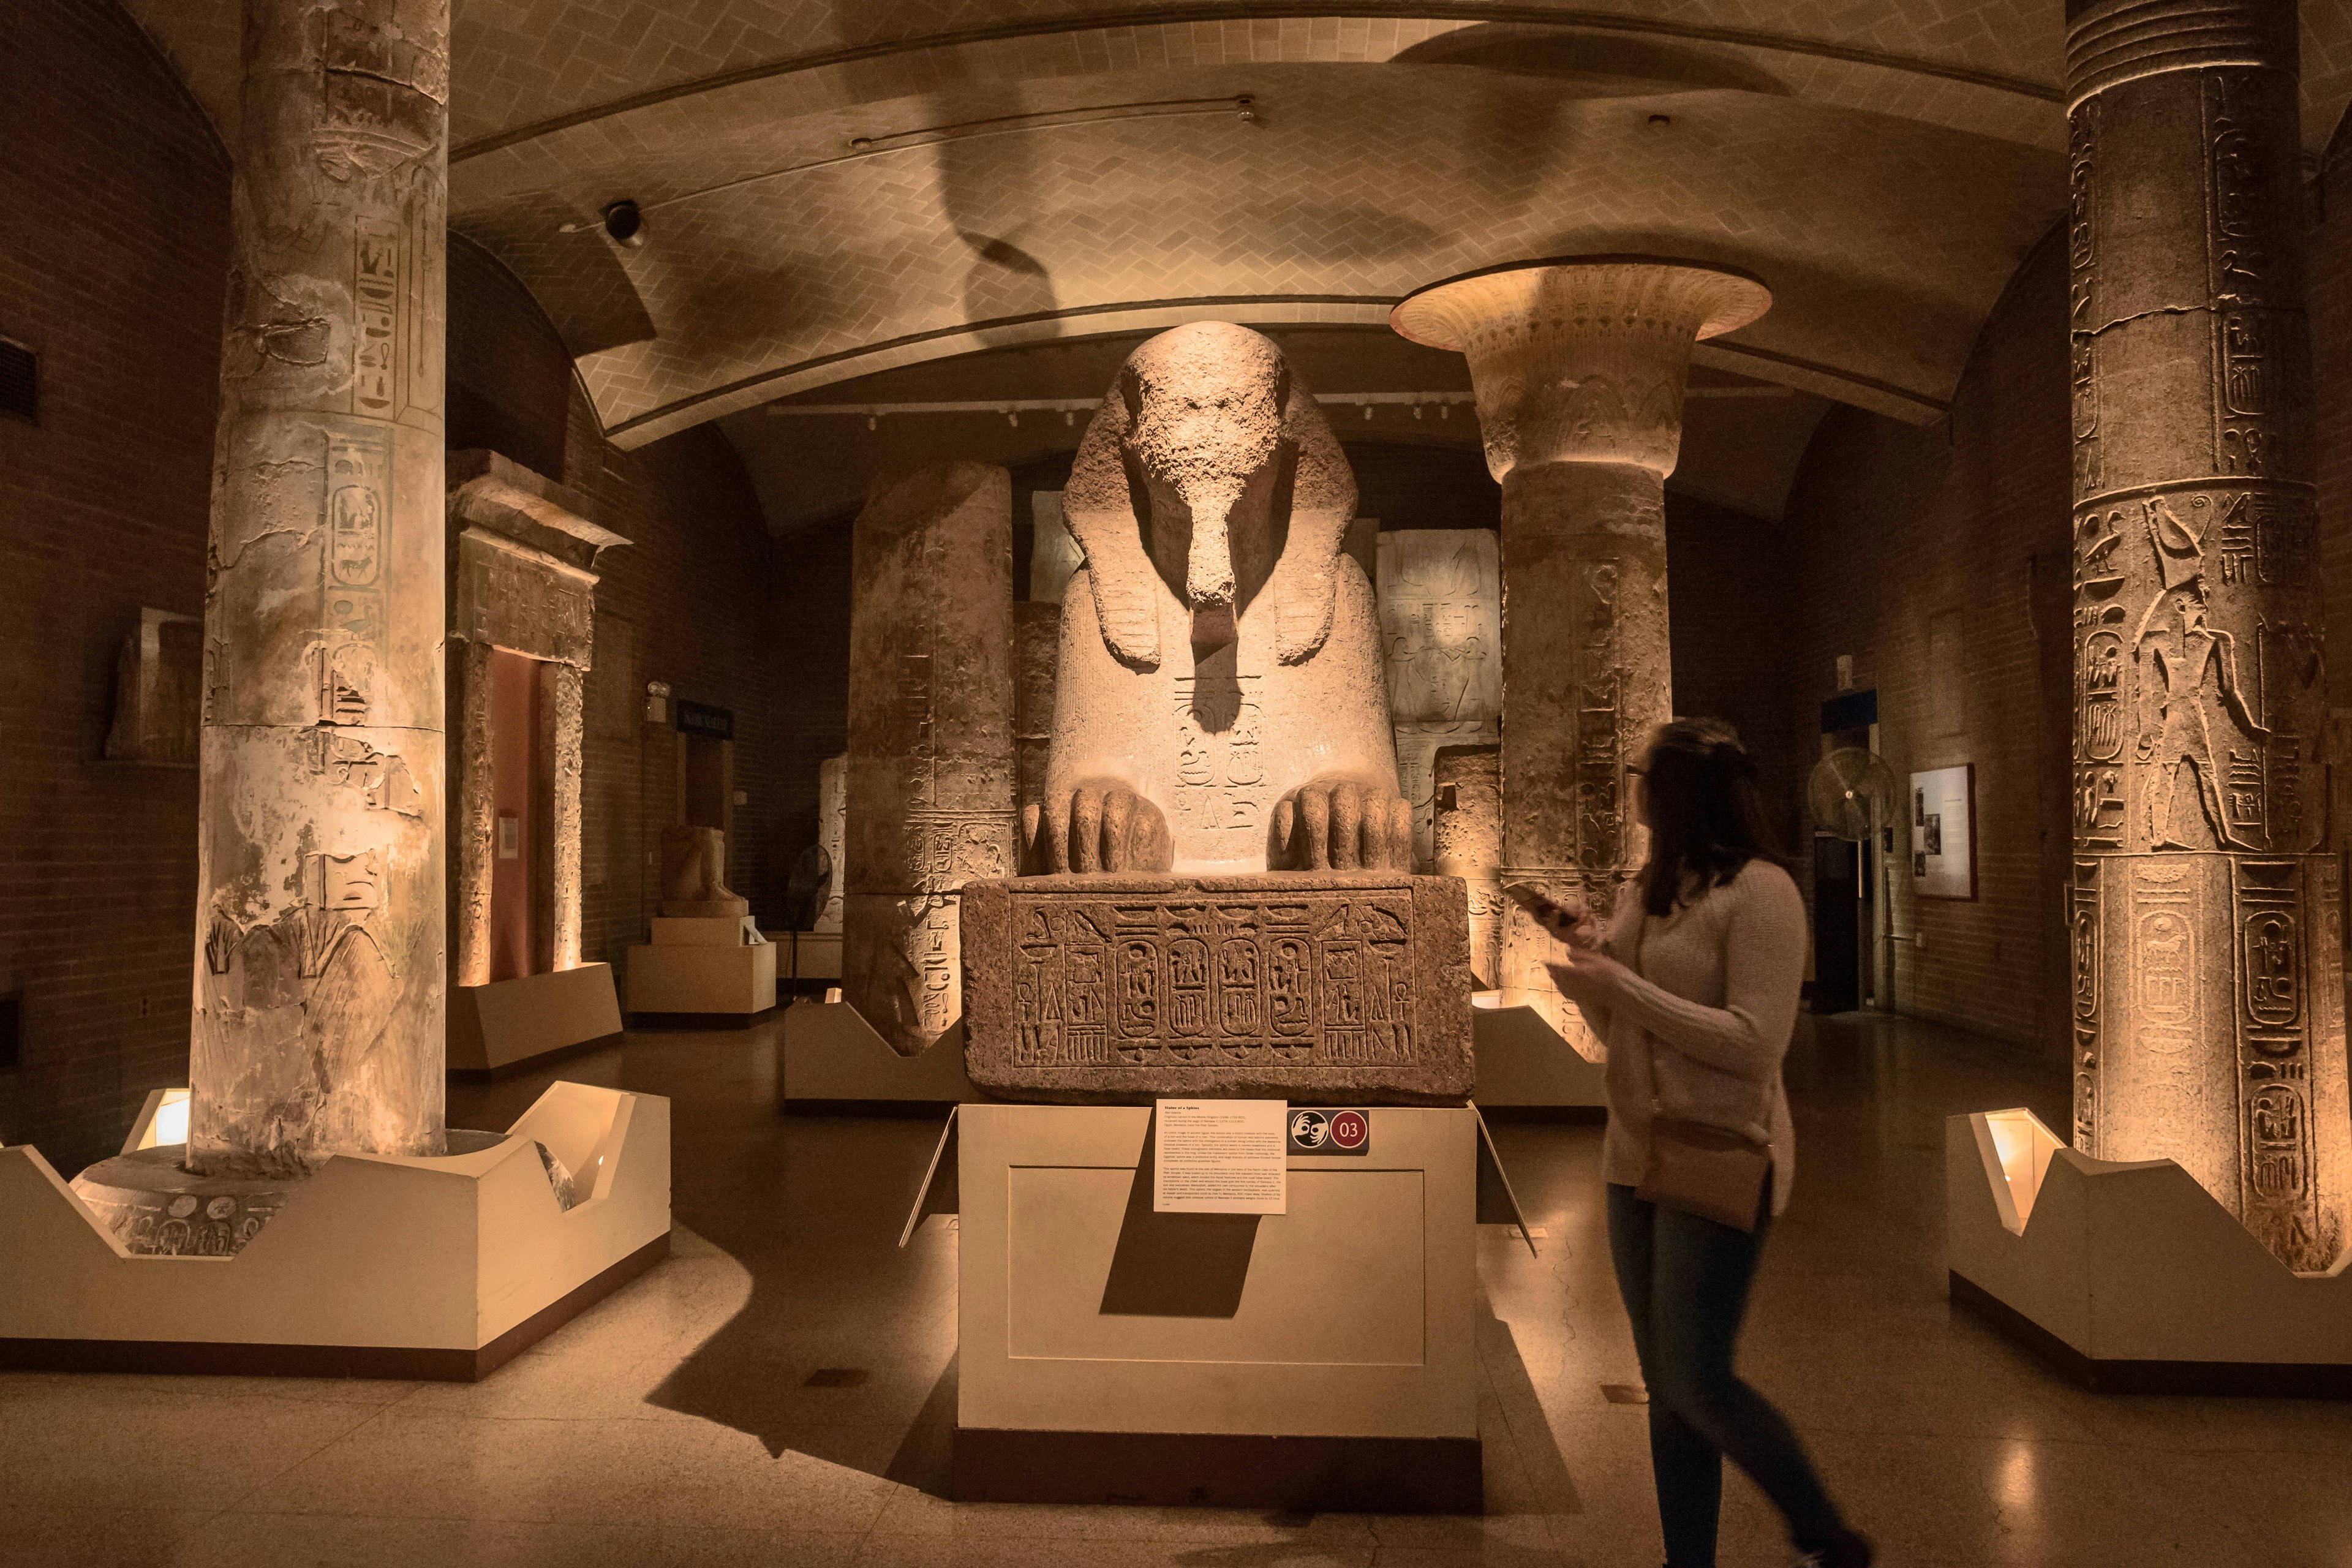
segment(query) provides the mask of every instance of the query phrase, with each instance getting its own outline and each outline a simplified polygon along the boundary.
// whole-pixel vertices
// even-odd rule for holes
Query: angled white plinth
[[[1511,1002],[1512,993],[1483,990],[1473,994],[1473,1040],[1475,1078],[1475,1098],[1483,1109],[1605,1107],[1605,1064],[1588,1059],[1556,1029],[1538,1006]]]
[[[611,965],[594,962],[566,970],[521,976],[478,985],[452,985],[449,990],[447,1068],[455,1073],[497,1073],[518,1064],[621,1033],[623,1026]]]
[[[290,1194],[279,1213],[234,1258],[131,1256],[32,1146],[0,1151],[0,1365],[206,1371],[315,1373],[467,1380],[483,1374],[666,1254],[671,1221],[668,1100],[574,1083],[554,1083],[493,1147],[445,1159],[339,1154]],[[561,1210],[535,1143],[542,1143],[572,1172],[581,1201]],[[168,1121],[176,1091],[158,1091],[124,1148],[153,1146],[159,1112]]]
[[[960,1019],[916,1058],[899,1056],[849,1003],[801,1000],[789,1006],[782,1015],[782,1065],[778,1079],[781,1104],[813,1106],[829,1102],[961,1102],[988,1098],[973,1086],[964,1069],[965,1030]]]
[[[2030,1110],[2011,1110],[1950,1117],[1947,1135],[1948,1265],[1956,1300],[1982,1305],[2079,1379],[2105,1388],[2311,1393],[2352,1391],[2352,1277],[2344,1259],[2327,1275],[2296,1275],[2284,1267],[2174,1161],[2112,1163],[2086,1158],[2062,1143]]]

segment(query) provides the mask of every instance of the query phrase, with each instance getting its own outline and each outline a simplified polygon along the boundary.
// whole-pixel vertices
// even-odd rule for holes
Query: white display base
[[[0,1149],[0,1368],[478,1380],[667,1254],[670,1222],[669,1105],[666,1099],[557,1082],[490,1149],[442,1159],[338,1154],[294,1191],[269,1224],[234,1258],[133,1256],[126,1251],[33,1147]],[[583,1201],[561,1211],[534,1142],[542,1143],[574,1173]],[[154,1144],[153,1118],[173,1096],[155,1093],[125,1150]]]
[[[959,1113],[960,1281],[956,1491],[963,1499],[1476,1512],[1482,1507],[1475,1337],[1476,1114],[1469,1109],[1372,1107],[1367,1154],[1290,1159],[1286,1214],[1268,1216],[1153,1213],[1150,1107],[965,1104]]]
[[[749,1018],[776,1006],[777,947],[761,936],[750,917],[652,918],[650,943],[630,947],[626,974],[629,1012],[636,1016],[726,1015]]]
[[[623,1026],[611,965],[600,963],[476,986],[454,985],[448,990],[447,1068],[452,1073],[493,1075],[533,1059],[618,1036]]]
[[[849,1003],[799,1000],[787,1007],[782,1016],[779,1100],[785,1110],[811,1111],[908,1113],[986,1098],[970,1080],[964,1069],[965,1028],[960,1020],[919,1056],[909,1058],[898,1054]]]
[[[839,980],[842,974],[843,958],[843,938],[840,932],[801,931],[793,934],[793,977],[798,981]]]
[[[1489,991],[1473,994],[1473,1040],[1475,1078],[1475,1100],[1487,1112],[1546,1109],[1596,1110],[1606,1108],[1605,1064],[1586,1059],[1533,1005],[1502,1005],[1502,993]]]
[[[2297,1276],[2285,1268],[2174,1161],[2119,1163],[2088,1159],[2065,1146],[2029,1110],[2012,1110],[1950,1117],[1947,1132],[1948,1264],[1953,1300],[1983,1311],[2077,1381],[2102,1391],[2352,1396],[2352,1275],[2344,1260],[2327,1276]]]

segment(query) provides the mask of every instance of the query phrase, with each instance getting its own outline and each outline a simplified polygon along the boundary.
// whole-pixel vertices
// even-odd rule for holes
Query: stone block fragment
[[[967,1072],[976,1085],[1011,1099],[1129,1103],[1168,1095],[1277,1098],[1317,1102],[1456,1102],[1471,1092],[1474,1078],[1463,882],[1377,870],[1232,875],[1064,875],[968,883],[961,906]]]

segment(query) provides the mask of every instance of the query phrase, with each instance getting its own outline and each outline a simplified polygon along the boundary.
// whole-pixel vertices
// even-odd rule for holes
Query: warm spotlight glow
[[[189,1089],[183,1088],[165,1089],[152,1126],[152,1144],[156,1146],[184,1145],[188,1142],[191,1112]]]
[[[2029,1218],[2053,1152],[2060,1146],[2057,1139],[2031,1111],[2020,1109],[1984,1113],[1984,1120],[2009,1188],[2021,1230]]]

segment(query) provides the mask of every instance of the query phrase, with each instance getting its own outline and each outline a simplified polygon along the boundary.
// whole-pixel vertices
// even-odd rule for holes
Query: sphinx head
[[[1245,575],[1263,575],[1270,541],[1261,537],[1283,438],[1291,377],[1279,350],[1267,338],[1239,325],[1208,321],[1179,327],[1146,342],[1125,363],[1117,390],[1128,415],[1122,454],[1136,500],[1148,505],[1153,554],[1172,569],[1181,552],[1182,590],[1194,614],[1196,642],[1228,641]]]

